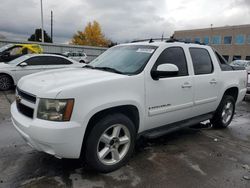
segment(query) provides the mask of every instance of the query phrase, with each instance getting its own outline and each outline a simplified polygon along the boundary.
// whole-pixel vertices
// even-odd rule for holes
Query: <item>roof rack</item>
[[[142,42],[144,42],[149,41],[147,42],[152,43],[156,41],[164,41],[168,43],[177,42],[181,42],[187,44],[193,44],[206,45],[205,43],[201,43],[197,41],[193,42],[190,42],[176,39],[171,37],[172,38],[157,38],[145,39],[132,41],[131,43]]]
[[[142,42],[146,42],[147,40],[150,44],[151,43],[155,41],[165,41],[170,39],[168,38],[151,38],[149,39],[144,39],[131,41],[131,43]]]
[[[167,40],[166,41],[167,43],[176,42],[182,42],[177,39],[170,37],[172,38],[170,38]]]
[[[194,44],[205,45],[207,44],[196,41],[192,42],[193,41],[178,41],[181,42],[188,44]]]
[[[194,44],[205,45],[207,44],[196,41],[192,42],[193,41],[186,41],[173,38],[172,38],[168,41],[165,42],[181,42],[187,44]]]

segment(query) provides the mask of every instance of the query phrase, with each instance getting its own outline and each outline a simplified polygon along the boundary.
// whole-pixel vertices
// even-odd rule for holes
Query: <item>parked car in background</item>
[[[248,74],[248,78],[247,91],[245,99],[249,99],[250,97],[250,61],[246,60],[235,60],[231,62],[230,65],[234,67],[243,67],[247,70]]]
[[[248,72],[248,81],[247,88],[246,99],[249,99],[250,97],[250,72]]]
[[[34,73],[47,70],[63,68],[70,67],[81,67],[84,65],[83,64],[63,56],[50,54],[27,54],[9,62],[3,63],[0,64],[0,90],[8,90],[17,84],[18,80],[24,76]]]
[[[169,41],[157,42],[151,40],[146,42],[130,43],[116,46],[109,49],[82,69],[63,69],[55,71],[48,71],[27,76],[19,81],[17,87],[17,99],[11,106],[12,123],[27,143],[37,150],[42,151],[60,158],[82,158],[90,167],[100,172],[109,172],[117,169],[126,164],[133,152],[137,137],[155,138],[184,127],[190,126],[209,119],[215,128],[226,128],[231,122],[234,115],[235,105],[241,101],[246,94],[247,74],[245,70],[235,70],[225,62],[221,56],[209,46]]]
[[[87,56],[84,52],[66,52],[62,54],[66,56],[67,56],[67,57],[72,59],[81,63],[87,63],[89,62]]]
[[[230,65],[234,67],[243,67],[247,70],[250,71],[250,61],[246,60],[235,60],[231,62]]]
[[[28,54],[38,54],[43,53],[43,50],[41,46],[37,44],[9,44],[0,48],[0,62],[7,62],[17,58],[23,55]]]

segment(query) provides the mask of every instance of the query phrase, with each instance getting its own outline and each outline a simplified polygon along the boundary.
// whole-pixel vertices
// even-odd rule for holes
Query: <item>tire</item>
[[[85,61],[83,60],[78,61],[81,63],[85,63]]]
[[[5,74],[1,75],[0,76],[0,91],[6,91],[12,88],[13,86],[13,82],[11,77],[7,75],[3,75]]]
[[[235,100],[232,96],[226,95],[225,95],[222,100],[212,119],[211,118],[211,123],[212,123],[214,128],[220,128],[218,129],[227,128],[228,126],[231,122],[233,118],[235,110]]]
[[[85,160],[86,164],[92,169],[99,172],[103,173],[107,173],[118,169],[127,163],[133,152],[135,143],[136,135],[136,130],[134,125],[132,121],[126,116],[117,112],[116,114],[110,114],[103,118],[95,124],[90,133],[87,139],[84,152]],[[123,142],[121,145],[121,141]]]

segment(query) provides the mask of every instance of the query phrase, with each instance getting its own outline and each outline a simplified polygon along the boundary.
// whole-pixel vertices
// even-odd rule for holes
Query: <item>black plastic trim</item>
[[[36,103],[36,96],[28,93],[21,90],[17,87],[17,94],[22,98],[33,103]]]
[[[188,127],[196,124],[209,119],[213,117],[213,113],[215,112],[211,112],[206,114],[205,114],[195,117],[181,121],[165,125],[159,127],[144,131],[138,134],[138,138],[142,136],[149,139],[153,139],[164,135],[178,130],[182,128]]]

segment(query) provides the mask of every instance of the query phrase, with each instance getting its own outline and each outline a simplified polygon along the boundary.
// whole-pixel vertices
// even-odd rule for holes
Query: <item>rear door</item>
[[[191,47],[189,49],[193,65],[194,73],[194,83],[195,87],[194,98],[194,113],[197,115],[201,115],[212,112],[216,109],[218,101],[219,91],[219,85],[218,72],[216,72],[212,58],[210,55],[209,51],[205,48]]]
[[[45,63],[44,61],[44,70],[47,70],[56,69],[70,67],[72,66],[72,62],[68,60],[65,58],[57,56],[47,56],[47,59]]]

